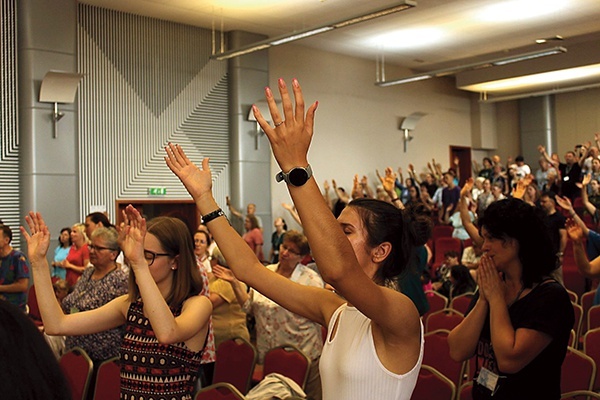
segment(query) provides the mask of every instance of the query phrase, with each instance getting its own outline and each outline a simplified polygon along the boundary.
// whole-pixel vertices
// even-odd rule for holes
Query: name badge
[[[499,376],[493,372],[484,367],[482,367],[480,371],[477,379],[477,383],[482,386],[483,386],[492,392],[494,392],[498,383]]]

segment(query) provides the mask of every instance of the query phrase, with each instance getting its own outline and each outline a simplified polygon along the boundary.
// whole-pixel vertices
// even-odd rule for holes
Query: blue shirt
[[[15,283],[21,279],[30,277],[29,266],[26,256],[22,252],[13,249],[7,256],[1,259],[0,270],[0,297],[3,297],[7,301],[17,306],[24,311],[26,307],[26,291],[13,293],[2,292],[2,285],[7,285]]]

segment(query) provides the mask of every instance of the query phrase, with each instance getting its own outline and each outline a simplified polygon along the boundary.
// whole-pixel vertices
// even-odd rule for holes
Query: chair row
[[[226,392],[229,388],[225,385],[214,386],[225,383],[230,385],[243,395],[249,391],[252,385],[271,373],[278,373],[291,379],[304,389],[311,364],[310,359],[299,349],[293,345],[287,345],[279,346],[269,350],[265,355],[263,366],[257,365],[258,353],[254,345],[242,338],[238,337],[222,342],[218,347],[216,351],[217,360],[215,366],[212,385],[201,390],[197,399],[211,399],[215,397],[205,397],[207,392]]]
[[[87,392],[93,390],[91,398],[100,400],[111,399],[118,399],[120,396],[120,368],[118,362],[118,357],[112,358],[101,363],[95,372],[92,360],[86,352],[80,347],[75,347],[63,354],[59,360],[59,364],[65,376],[71,390],[72,400],[85,400],[90,397]]]

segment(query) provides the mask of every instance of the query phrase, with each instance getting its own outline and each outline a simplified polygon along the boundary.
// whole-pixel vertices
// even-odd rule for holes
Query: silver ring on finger
[[[282,122],[276,123],[274,125],[275,129],[276,128],[283,124],[284,124],[285,121],[280,121]]]

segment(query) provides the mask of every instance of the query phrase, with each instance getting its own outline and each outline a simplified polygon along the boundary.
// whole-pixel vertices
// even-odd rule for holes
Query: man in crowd
[[[11,229],[6,225],[0,223],[0,299],[5,300],[17,306],[25,312],[26,306],[26,293],[28,289],[30,276],[29,265],[25,255],[21,252],[12,248],[11,243],[13,237]]]

